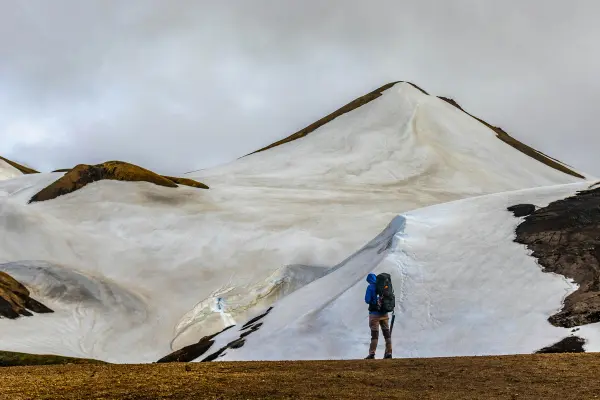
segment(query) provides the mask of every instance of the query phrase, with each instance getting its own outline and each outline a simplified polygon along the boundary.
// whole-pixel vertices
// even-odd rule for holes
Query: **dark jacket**
[[[365,297],[365,303],[369,304],[369,314],[376,315],[384,315],[388,313],[377,311],[377,305],[376,284],[375,286],[376,280],[376,275],[372,273],[369,273],[366,279],[369,284],[366,290]]]

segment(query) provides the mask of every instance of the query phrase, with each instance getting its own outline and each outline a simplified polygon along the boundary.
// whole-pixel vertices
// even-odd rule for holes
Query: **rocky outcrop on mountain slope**
[[[167,176],[163,176],[163,177],[172,181],[179,185],[183,185],[198,188],[205,189],[209,189],[209,186],[206,185],[200,182],[187,178],[183,178]]]
[[[31,298],[29,290],[23,285],[6,273],[0,271],[0,317],[15,319],[21,316],[32,316],[31,312],[40,313],[52,313],[53,311],[39,302]]]
[[[569,336],[554,344],[550,346],[545,347],[541,349],[536,352],[537,354],[558,353],[581,353],[585,352],[584,347],[585,343],[586,343],[585,339],[575,336]]]
[[[508,206],[508,211],[514,212],[513,213],[515,217],[524,217],[529,215],[533,213],[536,209],[535,205],[531,204],[520,204],[509,207]]]
[[[577,290],[565,298],[562,309],[548,319],[553,326],[568,328],[592,323],[600,322],[600,188],[578,192],[573,196],[550,203],[548,206],[538,209],[524,219],[517,228],[515,241],[527,246],[542,267],[544,272],[556,273],[574,281],[578,286]]]
[[[585,179],[585,177],[563,164],[541,152],[517,140],[511,136],[505,131],[502,128],[494,126],[483,120],[465,111],[455,100],[444,97],[439,97],[440,99],[449,103],[486,126],[495,132],[498,138],[510,146],[550,167],[578,178]]]
[[[176,184],[172,179],[159,175],[151,171],[129,163],[118,161],[111,161],[96,165],[91,165],[81,164],[70,170],[62,177],[36,194],[30,199],[30,203],[54,199],[62,195],[70,193],[82,188],[88,184],[96,181],[105,180],[114,180],[136,182],[147,182],[166,187],[178,187],[177,183],[193,187],[207,189],[208,186],[190,179],[178,178],[172,178],[178,181]]]
[[[214,338],[220,334],[234,327],[236,325],[232,325],[219,332],[202,338],[196,343],[179,349],[157,361],[157,363],[184,362],[191,362],[207,352],[211,348],[214,343]]]
[[[31,168],[24,166],[13,161],[12,161],[0,156],[0,160],[2,160],[18,170],[24,174],[32,174],[39,173],[39,172]]]

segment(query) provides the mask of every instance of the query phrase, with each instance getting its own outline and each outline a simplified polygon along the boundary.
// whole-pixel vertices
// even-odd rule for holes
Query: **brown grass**
[[[39,172],[35,170],[12,161],[0,156],[0,159],[22,172],[24,174],[32,174],[39,173]]]
[[[136,182],[143,181],[166,187],[177,187],[175,180],[179,183],[184,185],[207,189],[208,186],[190,179],[182,178],[170,178],[159,175],[151,171],[129,163],[118,161],[110,161],[96,165],[91,165],[81,164],[70,170],[59,179],[39,192],[31,198],[30,202],[44,201],[54,199],[62,195],[74,192],[93,182],[106,179],[113,180]]]
[[[48,354],[34,354],[4,351],[0,351],[0,367],[19,366],[51,365],[82,364],[106,364],[105,362],[89,359],[66,357]]]
[[[596,354],[545,354],[496,357],[472,357],[425,359],[287,362],[255,362],[127,365],[68,365],[41,367],[20,367],[0,368],[0,399],[206,399],[394,399],[590,399],[600,394],[600,356]]]
[[[30,293],[26,287],[6,273],[0,270],[0,317],[15,319],[21,316],[31,316],[30,310],[39,313],[51,313],[53,311],[35,300],[29,297]]]

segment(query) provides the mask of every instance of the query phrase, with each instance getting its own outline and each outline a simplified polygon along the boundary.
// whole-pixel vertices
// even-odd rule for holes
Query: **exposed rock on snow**
[[[23,165],[17,163],[0,156],[0,161],[3,161],[13,167],[20,171],[23,174],[32,174],[39,173],[39,172],[33,169]]]
[[[241,330],[246,330],[244,329],[252,328],[253,323],[254,324],[265,317],[265,316],[269,314],[269,313],[273,308],[274,307],[269,307],[265,313],[261,314],[258,316],[251,319],[242,326]]]
[[[533,213],[536,209],[535,205],[529,204],[518,204],[520,205],[516,205],[508,207],[507,210],[513,212],[514,216],[517,217],[524,217]]]
[[[176,184],[188,186],[192,187],[205,189],[209,189],[210,188],[206,185],[200,182],[198,182],[192,179],[186,178],[175,177],[167,176],[163,176],[166,178],[176,183]]]
[[[5,272],[0,271],[0,317],[15,319],[21,316],[32,316],[31,311],[38,313],[52,313],[53,311],[39,302],[31,298],[28,289]]]
[[[563,327],[572,327],[591,323],[600,322],[600,188],[579,192],[575,195],[553,202],[529,215],[516,229],[516,242],[525,244],[537,259],[545,272],[556,273],[574,281],[578,285],[578,289],[565,298],[562,310],[548,319],[553,325]]]
[[[586,340],[582,338],[575,336],[569,336],[554,344],[550,346],[542,348],[535,353],[539,354],[544,353],[580,353],[585,352],[584,347]]]
[[[62,177],[32,197],[30,202],[44,201],[53,199],[59,196],[73,192],[93,182],[107,179],[112,180],[127,181],[136,182],[143,181],[166,187],[177,187],[175,180],[184,185],[207,189],[208,186],[187,178],[168,178],[138,166],[120,161],[110,161],[102,164],[92,165],[80,164],[68,172]]]
[[[564,164],[517,140],[511,136],[501,128],[494,126],[479,118],[478,118],[467,112],[455,101],[451,99],[443,97],[438,97],[441,99],[451,104],[483,124],[494,131],[499,139],[518,150],[531,157],[557,170],[582,179],[585,177]]]
[[[188,362],[192,361],[196,359],[205,353],[210,349],[214,342],[214,337],[234,327],[234,325],[232,325],[219,332],[212,335],[203,337],[198,343],[186,346],[164,357],[157,361],[157,363],[180,362]]]

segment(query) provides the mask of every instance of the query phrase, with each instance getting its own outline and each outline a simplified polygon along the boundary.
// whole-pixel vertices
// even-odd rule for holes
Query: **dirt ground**
[[[0,368],[0,399],[260,399],[382,399],[592,399],[600,397],[600,354],[545,354],[513,356],[378,360],[287,362],[233,362],[153,364],[141,365],[68,365]]]

